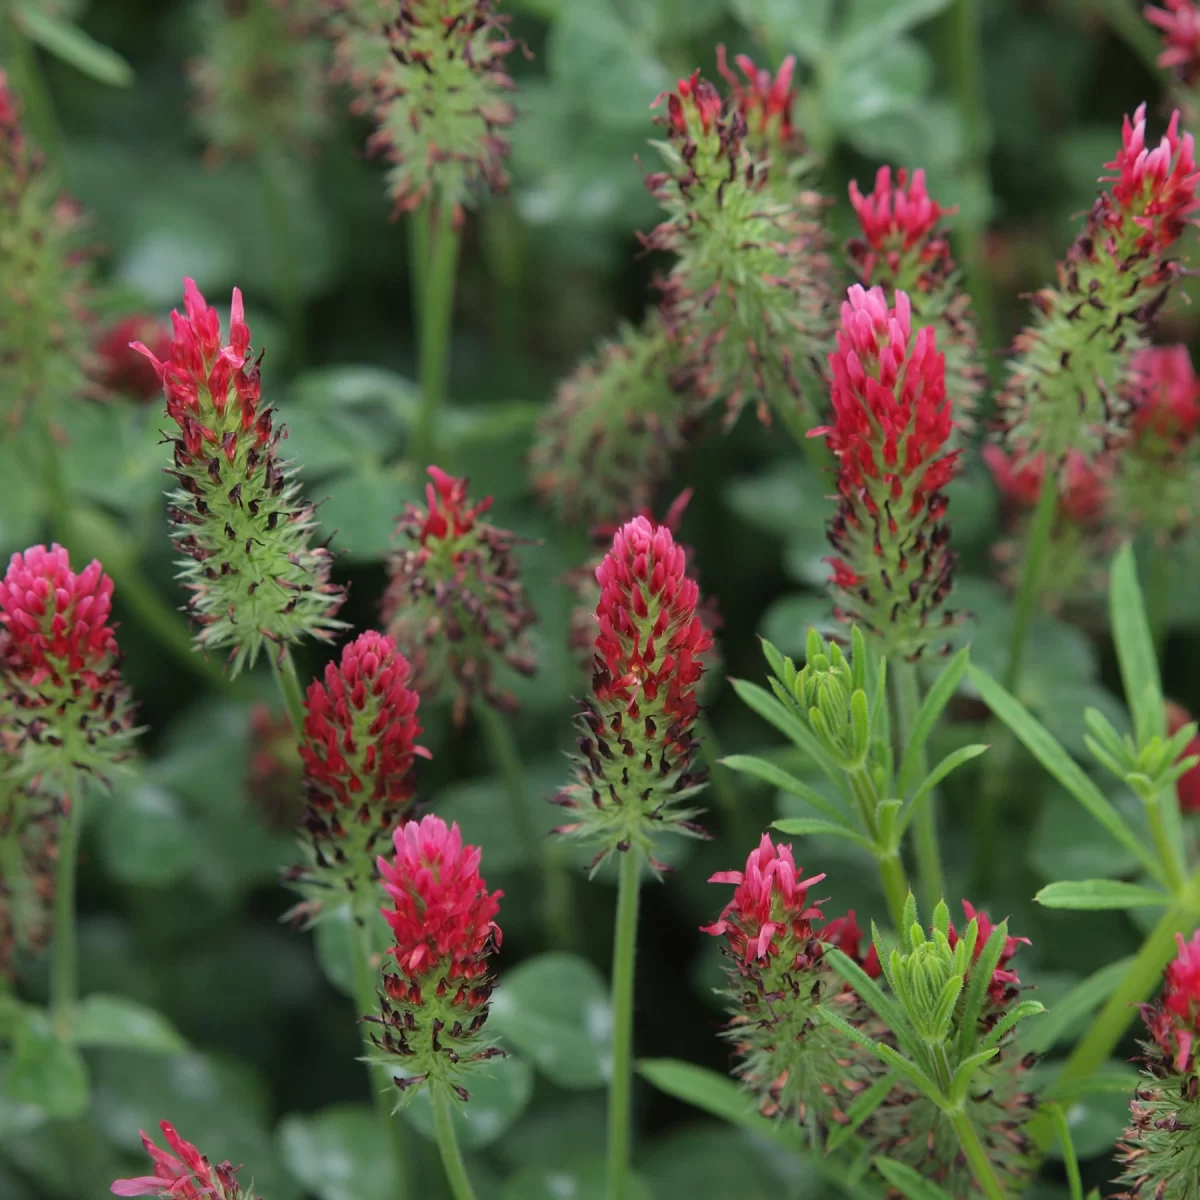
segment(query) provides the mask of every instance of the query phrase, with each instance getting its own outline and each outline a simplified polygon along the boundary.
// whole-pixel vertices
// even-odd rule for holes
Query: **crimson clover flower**
[[[171,332],[162,322],[147,314],[133,314],[100,329],[93,342],[93,371],[96,379],[105,392],[119,395],[140,402],[148,402],[161,396],[161,384],[154,369],[143,354],[133,348],[132,343],[140,343],[149,347],[157,358],[164,359],[170,356]]]
[[[310,866],[292,874],[319,912],[331,888],[344,888],[347,898],[369,886],[379,844],[404,820],[414,799],[413,759],[429,756],[415,741],[420,734],[417,692],[409,687],[410,663],[396,651],[394,640],[376,632],[365,632],[344,648],[339,662],[326,665],[324,677],[309,684],[300,750],[308,809],[305,825],[309,840]]]
[[[1200,932],[1187,941],[1177,933],[1178,955],[1166,968],[1161,999],[1141,1007],[1149,1039],[1143,1043],[1143,1076],[1130,1103],[1130,1122],[1116,1148],[1123,1170],[1118,1181],[1129,1189],[1116,1195],[1122,1200],[1157,1200],[1168,1197],[1186,1197],[1200,1175],[1200,1148],[1194,1135],[1200,1115],[1200,991]]]
[[[1147,345],[1154,321],[1179,270],[1168,254],[1200,205],[1193,137],[1179,133],[1179,113],[1174,114],[1158,146],[1147,145],[1145,105],[1123,124],[1121,148],[1100,181],[1113,185],[1098,195],[1083,230],[1059,267],[1057,285],[1034,295],[1034,323],[1017,336],[1007,384],[999,399],[1002,436],[1023,455],[1044,455],[1059,470],[1069,449],[1077,449],[1092,461],[1111,446],[1129,422],[1129,406],[1125,385],[1134,356]]]
[[[496,686],[497,669],[509,668],[523,675],[533,675],[537,665],[527,635],[537,618],[526,596],[514,550],[517,536],[480,519],[492,508],[491,496],[473,504],[468,497],[468,479],[452,477],[436,466],[429,466],[425,508],[410,503],[396,533],[410,544],[392,559],[390,581],[383,603],[383,617],[389,634],[412,664],[415,688],[422,693],[442,690],[454,696],[455,720],[463,720],[469,701],[476,696],[499,709],[512,709],[517,701]]]
[[[302,499],[291,466],[278,460],[280,433],[273,428],[273,410],[262,405],[259,365],[250,355],[250,332],[245,322],[241,292],[234,288],[227,343],[223,344],[218,313],[207,304],[192,279],[184,279],[185,313],[172,312],[173,336],[168,359],[161,360],[141,342],[133,345],[151,361],[164,389],[167,414],[178,427],[171,438],[174,454],[172,474],[178,483],[168,509],[174,542],[182,553],[181,576],[190,594],[187,608],[200,627],[196,640],[201,650],[229,648],[232,673],[252,665],[265,648],[287,646],[309,636],[327,641],[343,624],[335,619],[345,591],[330,582],[332,557],[327,547],[311,545],[316,509]]]
[[[993,971],[988,987],[988,994],[991,1005],[999,1010],[1007,1007],[1015,998],[1020,987],[1020,978],[1010,965],[1020,946],[1032,944],[1028,938],[1007,935],[999,960]],[[971,902],[964,899],[962,905],[966,922],[977,921],[978,934],[972,954],[972,963],[977,962],[992,933],[996,927],[986,912],[977,910]],[[951,950],[958,944],[959,936],[952,921],[948,928],[948,939]]]
[[[394,1070],[399,1056],[403,1073],[394,1078],[403,1096],[417,1086],[449,1087],[464,1102],[469,1096],[466,1084],[479,1063],[501,1054],[483,1035],[493,982],[490,973],[490,957],[499,949],[502,935],[496,919],[502,892],[489,892],[480,872],[481,849],[463,843],[457,823],[449,826],[432,814],[398,828],[394,834],[394,859],[379,858],[379,874],[392,906],[382,911],[395,939],[384,970],[381,1016],[371,1018],[382,1027],[375,1039],[381,1061]]]
[[[241,1187],[235,1178],[237,1169],[227,1161],[214,1165],[193,1145],[182,1138],[171,1124],[164,1120],[159,1125],[173,1154],[161,1149],[143,1131],[140,1136],[154,1167],[154,1175],[114,1181],[110,1188],[112,1194],[124,1197],[158,1197],[162,1200],[256,1200],[250,1191]]]
[[[677,360],[671,378],[701,408],[723,401],[731,423],[747,404],[754,404],[765,421],[770,410],[794,424],[801,402],[801,374],[817,374],[831,333],[831,294],[827,236],[819,218],[822,199],[806,188],[786,162],[774,162],[748,134],[748,118],[757,119],[746,90],[724,102],[714,86],[695,72],[654,102],[667,110],[659,119],[668,137],[658,145],[665,169],[647,175],[646,185],[664,210],[665,218],[643,241],[646,248],[676,256],[669,273],[659,281],[660,311]],[[778,119],[786,87],[770,101]],[[748,59],[742,69],[754,71]]]
[[[20,120],[21,106],[5,74],[0,72],[0,265],[0,435],[13,433],[30,413],[57,434],[60,408],[88,392],[90,302],[88,276],[92,254],[82,240],[82,210],[59,188],[42,155],[25,136]]]
[[[809,436],[823,436],[838,461],[838,507],[828,537],[838,556],[830,560],[837,615],[843,622],[860,624],[878,639],[884,654],[916,659],[926,647],[931,631],[953,620],[939,611],[952,586],[954,557],[949,548],[949,531],[943,520],[948,502],[941,490],[955,474],[959,452],[946,449],[954,425],[945,386],[944,357],[937,351],[935,330],[927,325],[913,336],[910,302],[906,292],[896,292],[895,307],[889,309],[882,289],[853,285],[842,308],[842,326],[829,362],[832,378],[833,424],[812,429]]]
[[[578,724],[580,734],[572,781],[553,801],[569,811],[571,820],[557,831],[599,845],[595,866],[615,851],[626,852],[635,847],[649,855],[652,866],[662,868],[651,854],[658,831],[701,834],[690,819],[697,811],[685,806],[704,783],[703,773],[692,768],[693,726],[700,713],[695,691],[703,672],[702,657],[713,643],[698,614],[699,588],[686,572],[686,555],[666,526],[639,515],[616,531],[608,553],[595,572],[601,589],[597,605],[591,696],[582,703]]]
[[[95,559],[78,575],[71,569],[67,550],[56,544],[48,549],[40,544],[12,556],[0,587],[0,705],[13,729],[13,776],[26,785],[41,780],[69,791],[75,774],[88,773],[104,779],[129,756],[133,735],[131,702],[120,676],[118,647],[111,620],[112,581]]]
[[[1128,392],[1132,407],[1129,433],[1115,455],[1118,513],[1128,525],[1145,529],[1161,544],[1184,537],[1194,526],[1200,507],[1200,387],[1186,346],[1151,346],[1138,353],[1132,361]]]
[[[795,156],[803,146],[791,117],[797,93],[794,83],[796,60],[794,55],[787,55],[774,76],[767,68],[759,68],[750,57],[744,54],[737,55],[734,61],[741,73],[741,78],[729,67],[725,46],[721,43],[717,48],[717,69],[730,88],[733,101],[746,124],[748,137],[757,153],[779,158]]]
[[[507,17],[496,14],[493,0],[336,0],[328,26],[335,40],[336,73],[356,92],[355,108],[374,115],[377,128],[368,145],[390,161],[389,185],[397,210],[412,210],[428,197],[448,205],[458,223],[463,209],[485,188],[500,191],[508,184],[504,164],[509,148],[505,134],[515,115],[508,97],[514,86],[503,62],[517,44],[507,33]]]
[[[946,386],[958,430],[970,432],[971,416],[987,379],[980,358],[978,333],[941,219],[957,210],[942,208],[927,192],[924,170],[897,170],[894,181],[890,166],[878,169],[873,191],[864,195],[853,180],[848,190],[862,233],[848,243],[847,252],[864,286],[879,285],[887,291],[904,291],[909,297],[914,325],[932,325],[946,361]]]
[[[1194,85],[1200,77],[1200,10],[1192,0],[1160,0],[1164,7],[1146,5],[1143,10],[1144,18],[1162,32],[1164,47],[1157,60],[1157,64],[1164,69],[1172,70],[1185,85]]]

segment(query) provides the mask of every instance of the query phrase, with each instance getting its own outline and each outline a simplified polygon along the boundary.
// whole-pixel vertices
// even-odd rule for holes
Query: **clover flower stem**
[[[60,450],[48,425],[42,421],[40,428],[44,451],[43,476],[51,512],[51,523],[56,539],[64,546],[71,546],[70,501],[63,475]]]
[[[1148,548],[1149,567],[1146,592],[1147,615],[1157,662],[1162,666],[1169,632],[1169,604],[1172,582],[1172,556],[1150,544]]]
[[[282,646],[277,653],[272,653],[270,657],[272,672],[294,731],[298,732],[304,729],[305,713],[305,706],[302,689],[297,674],[293,658],[288,647]]]
[[[431,1089],[430,1097],[434,1115],[436,1135],[441,1159],[454,1200],[475,1200],[475,1193],[468,1177],[452,1121],[452,1113],[447,1091],[443,1086]]]
[[[922,902],[927,910],[932,910],[944,895],[944,877],[938,840],[936,791],[930,791],[921,802],[914,816],[916,859],[922,893]],[[898,662],[892,665],[893,695],[898,748],[902,754],[911,737],[920,706],[919,684],[914,663]],[[927,757],[923,749],[917,763],[917,777],[923,780],[928,772]]]
[[[430,236],[430,219],[429,206],[425,204],[414,209],[408,216],[407,222],[408,242],[408,265],[410,276],[411,298],[417,342],[420,346],[424,296],[428,267],[428,255]]]
[[[1176,902],[1166,910],[1157,925],[1148,935],[1118,985],[1073,1051],[1055,1081],[1055,1087],[1087,1077],[1106,1062],[1138,1014],[1138,1005],[1148,999],[1158,987],[1164,970],[1176,954],[1176,934],[1189,935],[1197,924],[1194,896],[1200,889],[1200,874],[1190,884],[1184,902]],[[1031,1132],[1038,1147],[1044,1151],[1054,1139],[1054,1125],[1040,1117]]]
[[[1006,1200],[1006,1194],[966,1112],[959,1110],[948,1114],[952,1126],[978,1184],[988,1200]]]
[[[700,752],[730,836],[738,852],[749,851],[758,841],[759,833],[748,819],[746,808],[739,797],[732,773],[722,762],[722,755],[715,730],[702,714],[696,720],[695,733],[700,746]]]
[[[83,780],[75,775],[64,797],[69,805],[61,820],[58,853],[58,872],[55,889],[54,914],[54,944],[51,983],[51,1013],[60,1034],[65,1035],[77,997],[76,881],[78,852],[83,810]]]
[[[897,930],[903,929],[903,913],[910,888],[898,852],[877,852],[876,856],[879,869],[881,882],[891,918]],[[868,834],[874,842],[877,837],[877,824],[875,815],[878,799],[874,783],[865,767],[860,767],[847,773]]]
[[[443,398],[447,378],[455,279],[459,245],[459,233],[453,224],[450,206],[444,204],[430,218],[430,243],[426,248],[428,259],[425,269],[419,325],[420,333],[419,369],[421,397],[410,457],[416,463],[425,463],[436,459],[434,434],[437,412]]]
[[[1185,895],[1187,887],[1186,868],[1181,837],[1171,831],[1181,831],[1177,792],[1173,784],[1148,800],[1145,805],[1153,842],[1163,866],[1168,886],[1174,896],[1181,897]]]
[[[614,939],[611,1004],[613,1023],[612,1075],[610,1080],[608,1101],[607,1200],[625,1200],[632,1137],[631,1112],[634,983],[641,854],[635,847],[620,854],[618,901]]]
[[[1055,1132],[1061,1148],[1072,1200],[1081,1200],[1084,1194],[1079,1164],[1065,1111],[1060,1104],[1052,1104],[1047,1107],[1048,1114],[1054,1121]]]
[[[373,1103],[393,1159],[395,1179],[394,1198],[401,1200],[407,1195],[406,1151],[402,1124],[392,1113],[388,1098],[395,1086],[386,1067],[369,1066],[368,1071]],[[365,913],[354,911],[351,917],[350,944],[352,962],[355,1008],[361,1014],[376,1012],[378,1006],[376,973],[372,969],[371,925]],[[369,1053],[374,1049],[364,1026],[362,1039],[365,1053]]]
[[[540,837],[531,819],[528,789],[518,746],[504,715],[488,702],[480,701],[473,705],[476,717],[482,727],[492,762],[501,775],[509,802],[513,825],[533,864],[539,868],[542,876],[542,916],[548,938],[553,945],[565,948],[573,942],[570,878],[556,848]]]
[[[1057,472],[1048,468],[1044,473],[1040,493],[1025,543],[1023,564],[1010,634],[1008,659],[1002,684],[1010,692],[1016,695],[1030,624],[1036,608],[1044,562],[1048,550],[1057,504]]]

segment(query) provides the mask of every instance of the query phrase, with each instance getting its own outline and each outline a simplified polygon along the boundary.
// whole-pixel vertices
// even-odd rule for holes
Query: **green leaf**
[[[133,69],[125,59],[112,49],[96,41],[75,25],[48,15],[33,2],[26,2],[17,9],[17,19],[28,38],[50,53],[96,81],[113,87],[130,87],[134,80]]]
[[[197,859],[198,848],[185,807],[173,792],[150,781],[136,779],[117,788],[98,813],[98,843],[106,871],[117,882],[146,887],[163,887],[180,881],[188,875]]]
[[[1145,744],[1153,736],[1165,737],[1165,713],[1156,653],[1144,606],[1132,545],[1126,542],[1114,557],[1110,575],[1109,614],[1126,700],[1132,712],[1139,745]]]
[[[905,798],[916,783],[916,777],[926,744],[943,711],[958,689],[966,672],[969,662],[969,648],[963,648],[949,660],[929,689],[915,719],[910,737],[902,758],[897,779],[897,789],[900,797]]]
[[[806,62],[813,63],[826,52],[829,44],[831,18],[836,0],[732,0],[732,7],[739,20],[759,38],[780,54],[793,51]]]
[[[528,1106],[533,1090],[533,1072],[527,1061],[510,1053],[506,1058],[493,1059],[481,1065],[479,1071],[473,1074],[469,1085],[470,1099],[464,1103],[454,1103],[452,1118],[459,1143],[464,1150],[476,1150],[491,1144],[504,1134]],[[422,1087],[399,1114],[430,1141],[437,1141],[428,1089]]]
[[[812,787],[777,765],[759,757],[748,755],[729,755],[720,760],[724,765],[735,771],[755,777],[775,787],[808,803],[835,822],[842,822],[844,815],[837,805]]]
[[[845,18],[841,26],[837,50],[840,58],[846,62],[868,57],[891,43],[900,35],[945,10],[953,0],[848,0]]]
[[[969,677],[992,712],[1010,728],[1034,756],[1083,806],[1111,835],[1114,839],[1134,853],[1155,878],[1162,879],[1162,867],[1155,856],[1140,840],[1101,791],[1045,729],[1012,695],[986,673],[972,665],[967,668]]]
[[[1062,1081],[1054,1080],[1043,1094],[1048,1099],[1069,1104],[1084,1097],[1096,1095],[1118,1095],[1128,1098],[1144,1077],[1130,1064],[1111,1060],[1108,1064],[1084,1077]]]
[[[841,838],[861,847],[870,853],[875,849],[870,840],[842,823],[814,818],[784,818],[773,823],[772,827],[789,836],[803,836],[828,835]]]
[[[70,1029],[71,1042],[80,1047],[110,1047],[168,1054],[183,1052],[187,1047],[187,1043],[166,1017],[152,1009],[122,996],[98,993],[87,996],[76,1005],[72,1015]]]
[[[878,1157],[872,1160],[876,1169],[891,1186],[897,1189],[909,1200],[954,1200],[948,1193],[907,1165],[893,1160]]]
[[[1048,1110],[1054,1124],[1059,1141],[1059,1146],[1067,1173],[1071,1194],[1071,1200],[1083,1200],[1083,1190],[1078,1161],[1070,1128],[1061,1105],[1053,1104],[1048,1106]]]
[[[1033,1031],[1028,1042],[1029,1049],[1043,1054],[1070,1033],[1073,1027],[1101,1005],[1119,984],[1132,962],[1132,958],[1126,958],[1106,965],[1075,987],[1050,1007],[1045,1018],[1031,1027]]]
[[[961,766],[986,752],[990,747],[985,744],[972,744],[957,749],[946,756],[932,769],[913,794],[911,798],[905,805],[904,814],[900,822],[900,831],[903,832],[917,808],[924,798],[937,787],[940,782]]]
[[[1164,907],[1170,903],[1170,897],[1163,892],[1118,880],[1093,879],[1077,881],[1061,881],[1046,885],[1034,897],[1035,901],[1049,908],[1099,910],[1112,910],[1142,907]]]
[[[830,779],[840,783],[842,773],[835,768],[823,746],[796,714],[775,697],[759,686],[743,680],[730,680],[735,692],[744,703],[787,737],[807,755]]]
[[[549,952],[532,958],[505,974],[492,996],[488,1027],[530,1059],[549,1080],[561,1087],[582,1089],[602,1087],[610,1077],[612,1016],[605,981],[591,963],[575,955]]]
[[[86,1065],[78,1049],[58,1036],[43,1010],[28,1008],[14,1040],[14,1053],[3,1089],[11,1099],[37,1106],[53,1118],[72,1119],[79,1117],[87,1108],[89,1093],[89,1078]]]
[[[363,1105],[339,1105],[311,1114],[291,1114],[282,1120],[276,1134],[280,1159],[296,1179],[319,1200],[390,1200],[396,1193],[394,1164],[384,1129],[374,1111]]]
[[[1066,1108],[1065,1113],[1074,1149],[1079,1159],[1084,1160],[1110,1154],[1113,1145],[1121,1135],[1129,1122],[1129,1098],[1133,1085],[1132,1080],[1130,1088],[1123,1094],[1113,1092],[1083,1096],[1071,1102]],[[1057,1142],[1046,1151],[1049,1158],[1062,1159],[1061,1145]]]

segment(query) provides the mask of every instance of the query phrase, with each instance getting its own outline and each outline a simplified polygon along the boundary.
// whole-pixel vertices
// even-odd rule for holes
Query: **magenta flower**
[[[111,1185],[112,1194],[123,1197],[157,1197],[161,1200],[255,1200],[250,1192],[241,1188],[235,1177],[237,1169],[227,1161],[214,1165],[192,1144],[182,1139],[171,1124],[164,1120],[159,1126],[174,1155],[162,1150],[142,1131],[141,1136],[143,1144],[153,1163],[154,1175],[118,1180]]]

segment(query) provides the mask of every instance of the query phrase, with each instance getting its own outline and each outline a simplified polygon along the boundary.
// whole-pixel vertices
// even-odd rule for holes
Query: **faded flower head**
[[[178,483],[168,510],[175,544],[182,553],[181,576],[190,594],[188,611],[200,627],[195,639],[202,650],[229,649],[233,674],[253,664],[265,649],[288,646],[310,635],[327,642],[343,624],[334,618],[345,592],[329,581],[332,557],[326,546],[312,546],[316,509],[302,499],[290,465],[277,458],[281,433],[273,428],[273,410],[262,405],[258,360],[250,357],[250,337],[239,289],[233,290],[228,343],[223,344],[218,314],[204,299],[192,279],[184,279],[185,313],[172,312],[174,336],[168,359],[162,360],[140,342],[134,346],[150,360],[164,388],[167,414],[175,423],[173,475]]]
[[[942,522],[948,503],[941,490],[955,474],[958,452],[946,450],[953,424],[945,387],[944,358],[937,350],[935,331],[927,325],[913,336],[909,298],[904,292],[896,292],[895,307],[889,309],[882,289],[853,285],[844,304],[836,351],[829,356],[834,424],[813,429],[809,436],[823,436],[838,461],[839,506],[828,535],[837,556],[831,560],[837,614],[848,623],[859,623],[877,638],[885,654],[914,659],[925,649],[931,632],[953,619],[939,611],[951,588],[954,559],[949,549],[949,528]]]
[[[356,92],[356,108],[373,114],[378,129],[368,144],[390,161],[389,185],[397,210],[411,210],[428,198],[449,205],[456,221],[484,188],[500,191],[508,184],[503,162],[509,150],[505,134],[514,117],[508,95],[514,87],[503,63],[516,44],[507,33],[507,17],[497,15],[492,0],[400,0],[386,5],[379,0],[338,0],[328,26],[335,40],[336,73]]]
[[[106,392],[141,402],[157,399],[162,394],[162,387],[154,368],[143,354],[133,348],[133,342],[148,346],[158,359],[169,358],[172,338],[170,329],[162,322],[147,314],[136,314],[122,318],[99,331],[93,343],[93,370],[97,381]]]
[[[727,102],[697,71],[655,101],[667,111],[660,119],[668,138],[657,144],[665,169],[646,176],[646,185],[664,210],[665,219],[642,241],[647,249],[672,254],[676,261],[659,284],[661,313],[675,356],[673,383],[703,408],[723,400],[730,423],[751,403],[765,421],[772,409],[790,425],[802,406],[800,375],[817,374],[831,334],[831,275],[826,234],[820,219],[821,197],[802,188],[794,170],[765,153],[761,140],[750,137],[748,119],[758,120],[745,89]],[[742,68],[759,78],[748,59]]]
[[[1101,181],[1113,184],[1097,196],[1083,230],[1059,267],[1057,287],[1043,289],[1034,296],[1034,322],[1017,336],[1007,384],[998,401],[1002,430],[1012,446],[1031,456],[1044,452],[1057,469],[1072,448],[1093,460],[1119,439],[1128,423],[1130,405],[1125,386],[1134,356],[1148,344],[1153,324],[1179,268],[1167,255],[1200,205],[1196,192],[1199,181],[1191,135],[1180,135],[1177,111],[1157,148],[1146,145],[1145,105],[1124,122],[1121,147]]]
[[[162,1200],[255,1200],[251,1192],[241,1187],[236,1180],[237,1169],[227,1161],[214,1165],[194,1146],[181,1138],[172,1125],[164,1119],[159,1126],[172,1153],[159,1148],[143,1131],[140,1136],[154,1167],[154,1175],[114,1181],[111,1187],[112,1194],[124,1197],[158,1197]]]
[[[658,314],[652,312],[640,329],[624,325],[614,339],[605,342],[558,385],[555,397],[540,420],[529,462],[536,491],[568,523],[586,524],[625,519],[648,506],[683,445],[691,421],[687,401],[669,385],[674,353]]]
[[[469,1099],[465,1085],[478,1063],[503,1053],[489,1045],[482,1033],[492,987],[489,959],[500,947],[501,931],[495,920],[502,892],[489,892],[480,872],[481,850],[463,843],[457,823],[448,827],[438,816],[428,815],[394,831],[395,859],[379,858],[379,874],[392,906],[382,912],[395,938],[383,976],[382,1015],[374,1019],[382,1028],[375,1040],[383,1064],[395,1069],[398,1055],[404,1073],[394,1080],[403,1093],[420,1084],[450,1088],[463,1100]]]
[[[1200,10],[1192,0],[1161,0],[1163,7],[1146,5],[1143,10],[1144,18],[1162,32],[1164,48],[1157,60],[1158,66],[1171,71],[1186,85],[1195,85],[1200,78]]]
[[[847,253],[864,286],[879,285],[887,291],[903,291],[909,296],[914,325],[932,325],[946,362],[946,386],[957,428],[970,432],[972,412],[987,380],[979,350],[977,328],[953,258],[941,219],[957,210],[943,208],[927,193],[924,171],[919,169],[910,174],[901,168],[893,179],[891,168],[883,165],[877,173],[873,192],[863,196],[856,182],[850,183],[850,198],[861,228],[861,236],[848,242]]]
[[[309,840],[309,865],[293,875],[318,911],[325,906],[330,890],[342,890],[345,901],[370,886],[380,842],[386,843],[394,828],[406,819],[415,796],[414,757],[428,757],[428,752],[415,743],[421,731],[417,713],[419,696],[409,685],[409,663],[396,650],[392,639],[376,632],[365,632],[344,648],[339,662],[327,664],[323,678],[309,684],[300,752],[308,810],[304,824]]]
[[[640,515],[615,532],[609,551],[595,572],[601,593],[596,608],[592,695],[583,702],[577,722],[580,734],[572,781],[553,801],[569,811],[571,820],[558,831],[599,845],[596,865],[614,852],[635,848],[651,856],[659,831],[699,833],[691,821],[697,810],[684,806],[704,783],[703,774],[690,766],[695,745],[692,729],[700,711],[695,692],[703,671],[702,658],[713,642],[698,614],[699,588],[686,572],[686,555],[667,528]]]
[[[463,720],[469,701],[476,696],[497,708],[513,709],[516,700],[496,687],[497,667],[532,676],[536,666],[527,633],[537,618],[527,598],[514,551],[517,536],[482,520],[493,504],[491,496],[473,504],[467,495],[468,479],[451,477],[436,466],[429,466],[425,508],[410,504],[396,534],[409,544],[394,556],[382,613],[389,634],[412,664],[415,687],[423,693],[441,689],[453,695],[456,720]]]
[[[314,0],[203,0],[198,9],[200,55],[188,64],[188,72],[196,92],[195,123],[214,155],[246,156],[312,150],[326,131],[327,47],[319,34],[320,16]]]
[[[60,191],[42,156],[26,138],[20,122],[21,106],[4,73],[0,68],[0,280],[0,437],[13,433],[30,413],[57,433],[60,408],[88,392],[87,373],[89,362],[89,312],[88,279],[91,254],[81,241],[83,220],[78,206]]]
[[[43,778],[60,788],[71,791],[76,773],[91,773],[103,779],[129,756],[132,737],[132,704],[120,676],[118,647],[110,620],[113,583],[95,559],[78,575],[71,569],[66,549],[56,544],[49,549],[40,544],[12,556],[0,587],[0,699],[15,730],[12,749],[14,777],[27,784]]]

